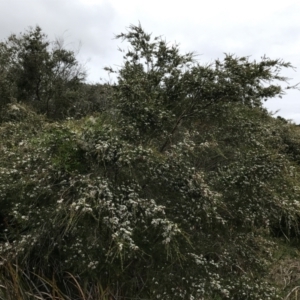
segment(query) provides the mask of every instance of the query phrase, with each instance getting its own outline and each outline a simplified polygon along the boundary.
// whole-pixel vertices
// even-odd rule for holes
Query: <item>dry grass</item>
[[[13,265],[8,263],[1,266],[0,289],[0,300],[30,300],[34,299],[43,300],[48,300],[52,299],[57,300],[91,300],[95,299],[104,300],[111,300],[116,299],[108,288],[104,289],[99,281],[92,284],[87,285],[80,283],[80,278],[68,272],[65,273],[65,276],[59,284],[55,275],[50,278],[31,272],[28,274],[24,271],[20,270],[17,265]],[[63,292],[60,286],[64,286],[64,290]]]
[[[300,260],[295,258],[288,258],[278,262],[277,264],[272,267],[270,274],[270,278],[271,282],[276,283],[283,291],[287,292],[286,296],[285,296],[284,300],[300,300]]]

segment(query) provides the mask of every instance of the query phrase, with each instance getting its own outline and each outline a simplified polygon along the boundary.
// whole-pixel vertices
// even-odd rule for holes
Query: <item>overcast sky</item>
[[[249,56],[257,60],[264,55],[274,59],[279,58],[292,63],[297,69],[286,71],[282,74],[292,79],[289,84],[295,84],[300,82],[300,0],[254,0],[250,1],[226,0],[212,0],[206,1],[186,0],[182,1],[158,0],[17,0],[0,0],[0,40],[4,40],[12,33],[24,32],[29,27],[39,25],[48,36],[50,40],[60,37],[64,38],[66,47],[76,50],[80,49],[77,59],[86,64],[89,74],[88,79],[95,83],[108,78],[103,69],[106,66],[122,65],[121,54],[116,50],[119,45],[122,49],[122,42],[114,39],[114,35],[125,31],[130,24],[138,25],[139,21],[143,28],[154,36],[164,36],[168,42],[178,42],[183,53],[193,51],[199,54],[200,63],[208,63],[218,58],[222,59],[225,53],[235,54],[239,56]],[[300,124],[300,91],[290,91],[281,99],[273,99],[266,102],[266,107],[273,112],[279,110],[278,114]]]

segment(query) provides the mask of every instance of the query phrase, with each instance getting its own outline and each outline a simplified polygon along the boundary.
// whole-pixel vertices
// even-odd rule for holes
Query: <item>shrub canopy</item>
[[[201,66],[192,53],[181,55],[177,45],[170,46],[161,38],[153,38],[139,26],[130,26],[127,32],[116,36],[129,43],[129,49],[124,52],[124,65],[118,70],[106,69],[117,74],[119,80],[112,88],[112,105],[104,112],[90,115],[78,120],[49,121],[23,104],[10,104],[3,110],[0,131],[0,201],[1,205],[0,250],[0,282],[7,289],[0,289],[6,299],[28,299],[32,296],[54,295],[58,299],[96,298],[112,296],[116,299],[228,299],[275,299],[283,296],[280,283],[268,276],[283,243],[287,243],[291,253],[298,242],[298,227],[300,207],[299,159],[300,133],[297,126],[283,120],[273,118],[262,106],[263,101],[284,94],[278,82],[286,79],[280,76],[280,68],[291,67],[289,63],[264,57],[258,62],[230,55],[210,65]]]

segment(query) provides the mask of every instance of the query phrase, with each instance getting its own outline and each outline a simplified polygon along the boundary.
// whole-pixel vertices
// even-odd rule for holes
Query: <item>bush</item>
[[[226,57],[224,63],[217,61],[214,66],[201,67],[190,54],[181,56],[177,47],[168,47],[164,41],[155,38],[153,43],[140,27],[132,26],[128,32],[119,36],[128,40],[133,48],[128,50],[124,66],[118,71],[119,81],[111,93],[116,109],[78,119],[49,123],[39,115],[27,113],[25,117],[3,118],[0,134],[0,197],[1,201],[0,254],[2,260],[0,268],[0,296],[6,299],[30,299],[35,296],[44,299],[126,299],[276,299],[282,296],[281,286],[268,275],[277,254],[278,245],[285,239],[291,249],[298,245],[299,195],[299,167],[296,154],[299,132],[289,122],[283,126],[281,121],[273,118],[261,107],[263,99],[283,93],[280,86],[265,86],[261,81],[280,78],[271,68],[289,66],[279,61],[264,59],[260,63],[250,62],[245,58]]]

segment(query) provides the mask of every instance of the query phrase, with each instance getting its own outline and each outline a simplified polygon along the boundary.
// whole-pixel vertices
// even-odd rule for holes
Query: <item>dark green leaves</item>
[[[0,62],[2,71],[0,77],[0,91],[1,101],[8,103],[13,98],[20,102],[26,102],[33,106],[39,113],[45,113],[48,117],[57,119],[67,116],[70,110],[79,97],[79,86],[85,78],[85,73],[76,59],[74,51],[64,49],[62,42],[59,39],[51,43],[41,29],[37,26],[18,36],[12,35],[4,42],[0,46]]]
[[[137,26],[131,25],[127,32],[116,36],[129,44],[129,48],[124,57],[124,63],[118,72],[118,84],[116,85],[115,104],[120,114],[120,125],[126,129],[124,133],[128,138],[141,142],[151,139],[161,140],[160,148],[162,152],[175,134],[183,124],[191,125],[193,121],[211,118],[218,116],[223,106],[232,103],[239,103],[250,107],[261,107],[263,101],[283,94],[283,88],[276,82],[287,80],[279,74],[282,68],[290,68],[292,64],[277,60],[272,60],[264,56],[260,62],[250,61],[249,57],[238,57],[226,54],[223,61],[217,59],[212,65],[201,65],[195,58],[194,53],[181,54],[177,44],[171,45],[160,37],[153,38],[142,29],[141,25]]]

